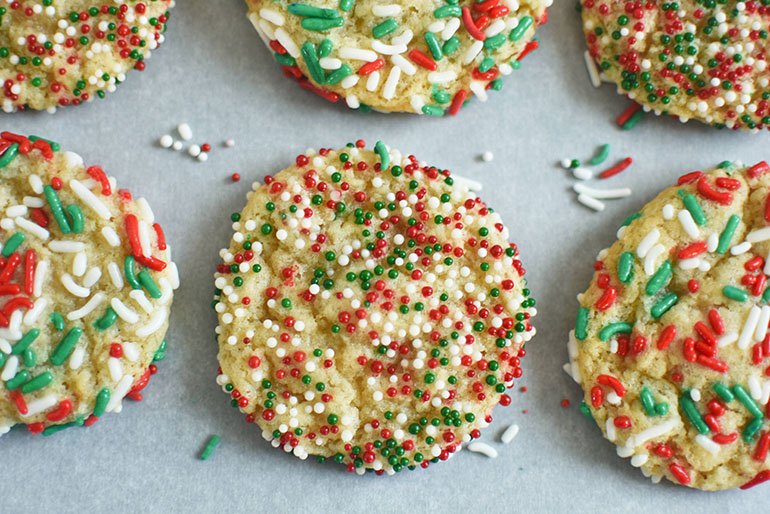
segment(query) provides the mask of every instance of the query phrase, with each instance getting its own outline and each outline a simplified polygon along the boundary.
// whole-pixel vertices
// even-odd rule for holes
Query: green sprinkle
[[[396,30],[399,26],[398,22],[395,19],[389,18],[377,25],[372,29],[372,34],[375,39],[379,39],[392,32]]]
[[[709,430],[708,426],[704,421],[695,404],[687,394],[680,397],[680,404],[686,416],[697,430],[702,434],[708,434],[710,430]]]
[[[326,57],[330,55],[333,48],[333,43],[330,39],[326,38],[321,43],[319,46],[318,53],[319,57]]]
[[[303,17],[308,17],[326,19],[338,18],[339,14],[335,10],[316,7],[305,4],[297,3],[293,3],[288,6],[287,11],[291,14]]]
[[[134,272],[134,259],[132,255],[127,255],[124,261],[124,273],[127,280],[132,289],[141,289],[142,287],[137,278]]]
[[[644,386],[641,391],[640,395],[640,399],[642,403],[643,407],[645,411],[648,416],[654,416],[657,414],[655,408],[656,407],[653,394],[647,386]]]
[[[443,116],[446,113],[442,107],[435,105],[424,105],[421,110],[425,114],[437,117]]]
[[[218,445],[220,441],[220,436],[214,433],[211,437],[201,453],[200,459],[205,461],[210,457]]]
[[[440,7],[433,12],[434,18],[442,18],[451,16],[454,17],[462,17],[462,11],[460,7],[456,5],[445,5]]]
[[[578,312],[574,331],[576,339],[580,340],[584,340],[587,336],[587,332],[589,309],[587,308],[581,307]]]
[[[93,412],[93,416],[98,418],[104,414],[106,407],[109,402],[111,395],[110,389],[104,386],[97,395]]]
[[[84,423],[84,418],[81,416],[74,421],[65,424],[57,425],[52,425],[47,427],[42,431],[42,435],[47,437],[64,430],[73,427],[78,426],[82,426]]]
[[[742,433],[742,437],[745,442],[749,443],[753,441],[756,435],[762,427],[763,423],[763,418],[755,418],[745,427]]]
[[[642,119],[644,114],[642,110],[639,110],[627,121],[622,125],[622,130],[630,130],[634,128]]]
[[[730,299],[741,302],[745,302],[749,298],[749,294],[745,291],[739,288],[734,286],[728,285],[729,286],[724,286],[722,291],[724,296]]]
[[[668,413],[669,409],[669,407],[668,403],[662,402],[655,405],[655,410],[656,414],[660,416],[664,416]]]
[[[36,328],[32,328],[13,346],[11,354],[18,355],[24,352],[30,345],[40,334],[40,330]]]
[[[27,382],[23,385],[21,390],[23,394],[30,393],[36,391],[45,387],[49,385],[54,379],[53,373],[47,371],[38,375]]]
[[[324,72],[320,65],[316,52],[315,44],[307,42],[302,45],[301,54],[308,68],[310,74],[314,81],[320,84],[324,84],[326,80]]]
[[[340,10],[347,12],[351,10],[354,4],[354,0],[340,0],[339,7]]]
[[[62,331],[65,326],[65,322],[64,318],[59,312],[54,312],[50,315],[50,319],[53,324],[56,331]]]
[[[484,41],[483,46],[485,49],[494,50],[505,44],[506,40],[505,35],[501,33],[491,37],[486,38]]]
[[[349,65],[344,64],[332,73],[327,77],[327,83],[332,85],[336,84],[353,72]]]
[[[5,383],[5,387],[9,390],[13,390],[17,388],[26,382],[29,378],[29,372],[26,370],[21,370],[11,379]]]
[[[719,242],[716,251],[720,254],[724,254],[728,250],[733,236],[741,219],[739,216],[734,214],[729,219],[719,238]]]
[[[380,170],[384,171],[390,168],[390,159],[389,154],[385,145],[382,141],[377,141],[374,149],[380,158],[381,162]]]
[[[606,341],[615,335],[619,333],[630,333],[632,330],[632,324],[625,322],[617,322],[608,325],[601,329],[599,333],[599,337],[601,341]]]
[[[735,398],[733,394],[728,387],[723,384],[719,382],[715,382],[712,386],[712,388],[724,401],[728,403],[732,402]]]
[[[117,314],[112,307],[108,306],[106,310],[104,315],[96,321],[93,325],[98,331],[102,332],[106,330],[112,326],[116,322],[118,317]]]
[[[429,31],[425,33],[424,38],[434,60],[438,61],[443,58],[443,53],[440,44],[436,35],[432,32]]]
[[[75,233],[82,233],[84,226],[84,217],[82,212],[79,206],[73,204],[67,206],[66,211],[70,215],[72,231]]]
[[[618,278],[622,283],[626,284],[630,283],[633,276],[634,254],[631,252],[624,252],[620,257],[618,263]]]
[[[672,269],[671,262],[667,260],[662,264],[649,280],[647,283],[645,291],[647,295],[652,296],[656,294],[670,279],[672,275]]]
[[[458,50],[459,46],[460,46],[460,42],[457,36],[454,36],[449,39],[445,41],[442,47],[443,53],[447,55],[451,55]]]
[[[0,169],[4,168],[14,160],[18,153],[19,144],[15,143],[10,146],[0,158]]]
[[[27,348],[22,354],[22,359],[25,367],[32,368],[36,365],[37,361],[37,355],[31,348]]]
[[[512,29],[509,35],[509,39],[514,42],[520,40],[523,36],[527,29],[532,25],[534,20],[531,16],[525,16],[518,22],[517,26]]]
[[[595,421],[588,405],[583,400],[580,405],[580,410],[583,415],[587,418],[593,421]]]
[[[44,193],[51,209],[53,215],[63,234],[68,234],[72,232],[72,230],[66,217],[57,193],[50,184],[49,185],[44,186]]]
[[[608,158],[610,151],[610,144],[604,144],[601,148],[598,154],[589,161],[589,164],[594,165],[598,165],[604,162]]]
[[[687,194],[683,199],[684,207],[689,211],[697,225],[702,226],[706,225],[707,219],[695,196],[691,194]]]
[[[56,366],[62,365],[74,348],[83,332],[82,328],[76,327],[72,327],[67,334],[56,347],[50,356],[50,362]]]
[[[643,213],[639,212],[630,215],[625,219],[621,225],[621,227],[630,225],[633,221],[641,217]]]
[[[312,18],[308,17],[301,20],[301,26],[307,30],[320,32],[327,31],[333,28],[344,26],[344,18],[333,18],[329,19],[319,18]]]
[[[25,234],[20,232],[16,232],[9,238],[3,247],[2,251],[2,255],[7,258],[17,249],[26,238]]]
[[[736,384],[738,385],[733,386],[732,390],[735,396],[754,417],[761,420],[764,418],[764,414],[759,406],[742,385]]]
[[[150,296],[155,299],[159,298],[163,295],[160,290],[146,269],[143,269],[137,276],[138,280],[147,291]]]
[[[651,314],[654,319],[658,319],[677,303],[678,299],[678,295],[674,293],[670,293],[665,296],[653,306],[651,310]]]

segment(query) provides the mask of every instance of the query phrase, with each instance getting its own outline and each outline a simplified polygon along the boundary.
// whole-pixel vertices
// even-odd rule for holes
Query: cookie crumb
[[[220,441],[220,436],[214,433],[210,438],[200,455],[200,460],[207,460],[212,454],[218,445]]]

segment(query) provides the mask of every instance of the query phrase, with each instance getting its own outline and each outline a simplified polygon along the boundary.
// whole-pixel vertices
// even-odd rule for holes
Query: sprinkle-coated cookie
[[[0,133],[0,355],[0,435],[15,425],[25,423],[30,432],[48,435],[71,426],[93,424],[106,412],[120,412],[123,397],[141,400],[141,392],[156,369],[152,361],[163,359],[169,311],[178,276],[161,228],[144,198],[133,200],[128,190],[116,188],[115,180],[97,166],[86,167],[76,153],[60,152],[58,143],[4,132]]]
[[[376,0],[316,0],[308,2],[247,0],[250,20],[289,78],[295,78],[303,88],[310,90],[333,102],[343,98],[351,109],[411,112],[436,116],[453,115],[473,96],[485,102],[488,89],[499,90],[502,86],[501,77],[519,68],[521,59],[539,46],[533,38],[536,28],[547,21],[546,9],[553,0],[417,0],[389,3]]]
[[[243,213],[232,215],[234,233],[229,248],[223,249],[215,280],[220,370],[217,380],[249,422],[257,422],[265,439],[304,460],[310,454],[344,463],[349,471],[391,473],[447,459],[489,423],[493,406],[512,402],[505,391],[521,373],[522,346],[536,333],[529,320],[536,313],[515,244],[508,243],[508,231],[498,216],[447,170],[427,166],[378,142],[372,152],[360,140],[339,150],[323,149],[298,156],[294,165],[254,185]]]
[[[144,70],[146,60],[163,41],[170,10],[175,0],[44,0],[26,1],[8,0],[0,8],[0,78],[3,83],[2,110],[6,112],[29,109],[55,111],[58,106],[77,105],[113,91],[125,80],[125,74],[133,69]]]
[[[666,113],[678,116],[681,121],[696,119],[715,126],[754,131],[770,126],[770,71],[767,66],[768,34],[770,27],[770,4],[766,0],[745,2],[730,0],[685,0],[678,2],[641,2],[581,0],[583,24],[590,52],[604,74],[618,85],[618,90],[657,114]]]
[[[656,481],[663,477],[680,484],[708,490],[753,486],[770,478],[770,331],[770,287],[766,280],[770,270],[770,167],[765,161],[750,167],[724,162],[716,170],[688,173],[623,223],[615,243],[596,258],[594,278],[588,290],[578,297],[581,306],[569,341],[570,371],[585,391],[584,412],[595,420],[607,439],[617,445],[617,453]]]

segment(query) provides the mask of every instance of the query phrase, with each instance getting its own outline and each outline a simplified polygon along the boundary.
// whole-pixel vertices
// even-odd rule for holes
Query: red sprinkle
[[[631,157],[628,157],[616,165],[600,173],[600,178],[604,179],[609,178],[620,173],[630,166],[633,161]]]

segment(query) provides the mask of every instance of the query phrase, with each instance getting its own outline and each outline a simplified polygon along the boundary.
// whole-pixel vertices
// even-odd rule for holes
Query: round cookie
[[[436,116],[455,114],[473,96],[486,102],[488,89],[499,90],[502,86],[501,77],[520,67],[520,60],[539,45],[533,38],[536,28],[547,21],[546,7],[551,6],[552,0],[502,0],[468,1],[418,0],[388,3],[375,0],[327,0],[298,3],[291,1],[246,0],[250,20],[289,78],[295,78],[301,86],[335,103],[342,97],[351,109],[411,112]]]
[[[585,391],[584,412],[595,420],[605,436],[617,446],[617,453],[656,481],[663,477],[680,484],[707,490],[748,487],[770,479],[770,336],[768,331],[770,288],[766,280],[770,267],[770,167],[765,161],[748,168],[727,162],[712,171],[688,173],[625,221],[613,246],[599,254],[589,290],[578,297],[580,306],[574,331],[569,335],[570,371]]]
[[[97,166],[86,167],[76,153],[60,152],[58,143],[4,132],[0,133],[0,373],[0,435],[17,424],[25,424],[32,433],[52,434],[70,426],[94,424],[105,412],[120,412],[123,397],[141,400],[141,392],[156,369],[153,362],[164,358],[166,332],[173,291],[178,285],[178,276],[162,231],[145,199],[133,200],[129,190],[117,189],[114,179]]]
[[[2,111],[7,112],[29,109],[55,111],[58,106],[77,105],[113,91],[125,80],[125,74],[133,69],[144,70],[146,60],[163,41],[170,8],[174,6],[174,0],[41,0],[37,2],[7,2],[0,9],[0,78],[3,82]]]
[[[583,23],[590,53],[606,76],[618,85],[618,91],[658,114],[665,113],[678,116],[681,121],[696,119],[716,126],[755,131],[770,126],[770,73],[767,66],[768,30],[770,7],[761,2],[726,2],[685,0],[678,2],[638,2],[581,0]]]
[[[536,333],[529,320],[536,314],[515,245],[507,242],[508,232],[498,216],[447,171],[428,166],[378,142],[373,152],[360,141],[338,150],[324,149],[297,156],[295,164],[254,186],[243,212],[232,216],[234,233],[229,248],[223,249],[215,280],[220,370],[217,381],[250,421],[259,424],[264,438],[303,460],[312,454],[346,464],[349,471],[391,473],[447,459],[491,421],[492,407],[511,403],[505,391],[521,373],[522,346]]]

